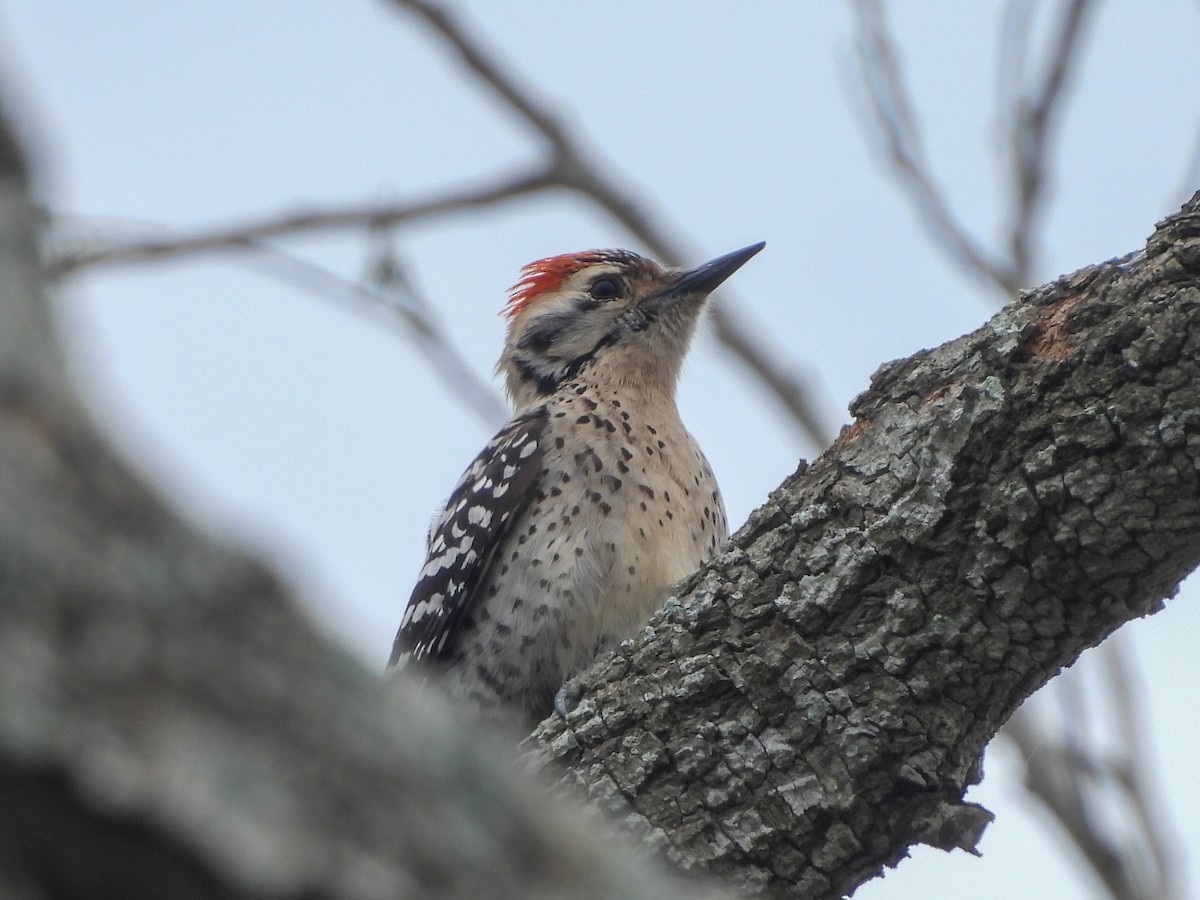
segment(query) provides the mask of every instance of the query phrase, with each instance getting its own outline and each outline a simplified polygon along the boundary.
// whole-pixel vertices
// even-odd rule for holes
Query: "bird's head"
[[[518,410],[550,394],[568,381],[595,379],[617,384],[634,384],[673,393],[680,368],[708,295],[764,246],[760,242],[690,269],[669,269],[627,250],[595,250],[546,258],[527,265],[513,289],[505,313],[510,318],[504,352],[497,367]]]

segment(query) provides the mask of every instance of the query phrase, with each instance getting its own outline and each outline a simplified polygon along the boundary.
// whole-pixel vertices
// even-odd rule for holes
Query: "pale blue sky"
[[[969,332],[992,313],[992,297],[951,268],[928,241],[869,146],[853,111],[856,86],[849,9],[834,3],[476,3],[464,4],[482,35],[582,131],[705,258],[764,239],[768,248],[736,276],[728,301],[824,388],[831,426],[880,363]],[[120,441],[175,496],[211,524],[248,538],[287,572],[328,628],[381,668],[421,558],[427,521],[489,432],[433,378],[417,354],[392,334],[228,259],[105,270],[68,283],[61,306],[82,382]],[[307,206],[416,195],[528,162],[538,148],[414,21],[377,2],[9,0],[0,7],[7,61],[41,148],[48,197],[66,213],[188,228]],[[1135,249],[1181,198],[1182,174],[1200,127],[1200,12],[1193,3],[1155,2],[1103,6],[1063,130],[1040,275],[1043,279]],[[903,3],[894,20],[935,168],[960,214],[983,239],[996,241],[1004,216],[994,104],[999,3],[947,3]],[[544,255],[596,246],[631,245],[629,236],[576,200],[556,195],[406,233],[402,250],[446,326],[481,375],[489,378],[503,335],[498,309],[521,264]],[[998,813],[979,859],[924,850],[859,898],[1065,898],[1094,896],[1066,852],[1016,800],[1004,751],[989,754],[988,781],[972,795]],[[736,524],[804,457],[815,455],[742,371],[702,334],[680,388],[683,414],[712,461]],[[1192,585],[1160,615],[1127,629],[1142,665],[1175,821],[1184,834],[1200,834],[1200,790],[1192,777],[1200,664],[1190,646],[1200,627],[1200,604]],[[350,277],[360,272],[364,244],[354,236],[325,236],[287,245]]]

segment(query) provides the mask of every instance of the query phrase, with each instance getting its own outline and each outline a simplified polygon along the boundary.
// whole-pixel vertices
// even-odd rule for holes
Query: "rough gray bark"
[[[1123,623],[1157,610],[1200,557],[1200,193],[1180,213],[1161,224],[1143,253],[1089,268],[1026,294],[975,333],[881,368],[852,408],[856,420],[818,461],[792,476],[733,538],[730,549],[683,585],[645,634],[578,679],[573,688],[583,698],[567,719],[540,725],[534,757],[543,765],[566,765],[565,781],[582,787],[683,865],[706,867],[772,896],[838,897],[902,858],[911,843],[972,849],[990,814],[962,800],[965,787],[978,780],[981,751],[1021,701]]]

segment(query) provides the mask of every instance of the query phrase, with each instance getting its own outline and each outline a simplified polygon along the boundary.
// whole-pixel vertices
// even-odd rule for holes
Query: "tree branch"
[[[635,832],[657,836],[675,860],[708,868],[774,896],[838,897],[900,859],[913,842],[972,849],[988,815],[962,799],[986,744],[1027,696],[1126,621],[1156,611],[1200,557],[1200,194],[1158,228],[1144,253],[1090,268],[1026,294],[975,333],[881,369],[852,409],[857,419],[819,460],[787,481],[733,539],[730,549],[689,580],[641,638],[602,661],[571,686],[583,699],[565,721],[548,720],[535,734],[539,764],[567,767],[566,777],[607,807],[622,808]]]
[[[1045,73],[1029,91],[1022,88],[1022,72],[1029,43],[1030,7],[1021,1],[1011,5],[1006,17],[1001,54],[1001,84],[1009,87],[1011,95],[1003,97],[1010,141],[1012,214],[1006,251],[993,253],[975,239],[954,213],[945,193],[937,184],[925,158],[921,132],[881,0],[855,0],[860,63],[875,130],[883,144],[898,183],[908,192],[933,241],[951,261],[969,274],[997,288],[1007,301],[1033,280],[1034,250],[1039,241],[1036,224],[1046,198],[1051,143],[1066,97],[1071,74],[1084,49],[1082,37],[1095,5],[1091,0],[1071,0],[1044,58]]]
[[[925,160],[920,128],[901,69],[899,55],[886,20],[882,0],[853,0],[857,18],[858,51],[866,97],[870,105],[873,122],[898,182],[910,195],[923,223],[937,246],[966,273],[994,286],[1007,297],[1014,296],[1022,285],[1009,260],[993,257],[968,231],[955,215]]]
[[[1046,54],[1046,73],[1032,92],[1013,98],[1011,130],[1011,144],[1013,167],[1013,189],[1015,205],[1010,231],[1009,245],[1012,271],[1018,275],[1020,288],[1028,285],[1034,269],[1033,248],[1039,243],[1036,220],[1045,204],[1048,161],[1051,157],[1049,144],[1055,132],[1054,126],[1062,109],[1070,74],[1082,55],[1082,36],[1096,4],[1089,0],[1071,0],[1063,14],[1059,29]]]
[[[281,216],[270,216],[254,221],[202,230],[195,233],[122,242],[107,242],[59,250],[48,266],[52,275],[63,276],[86,267],[131,263],[246,247],[254,242],[301,233],[352,228],[380,228],[421,223],[444,216],[479,210],[545,189],[556,182],[556,173],[542,166],[520,175],[497,179],[479,187],[441,190],[422,200],[299,212]]]

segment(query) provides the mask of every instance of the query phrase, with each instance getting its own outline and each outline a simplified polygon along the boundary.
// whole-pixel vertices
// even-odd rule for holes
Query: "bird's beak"
[[[706,296],[726,280],[752,257],[765,247],[765,242],[758,243],[719,257],[698,266],[680,272],[677,280],[668,290],[669,294],[678,295],[688,294]]]

